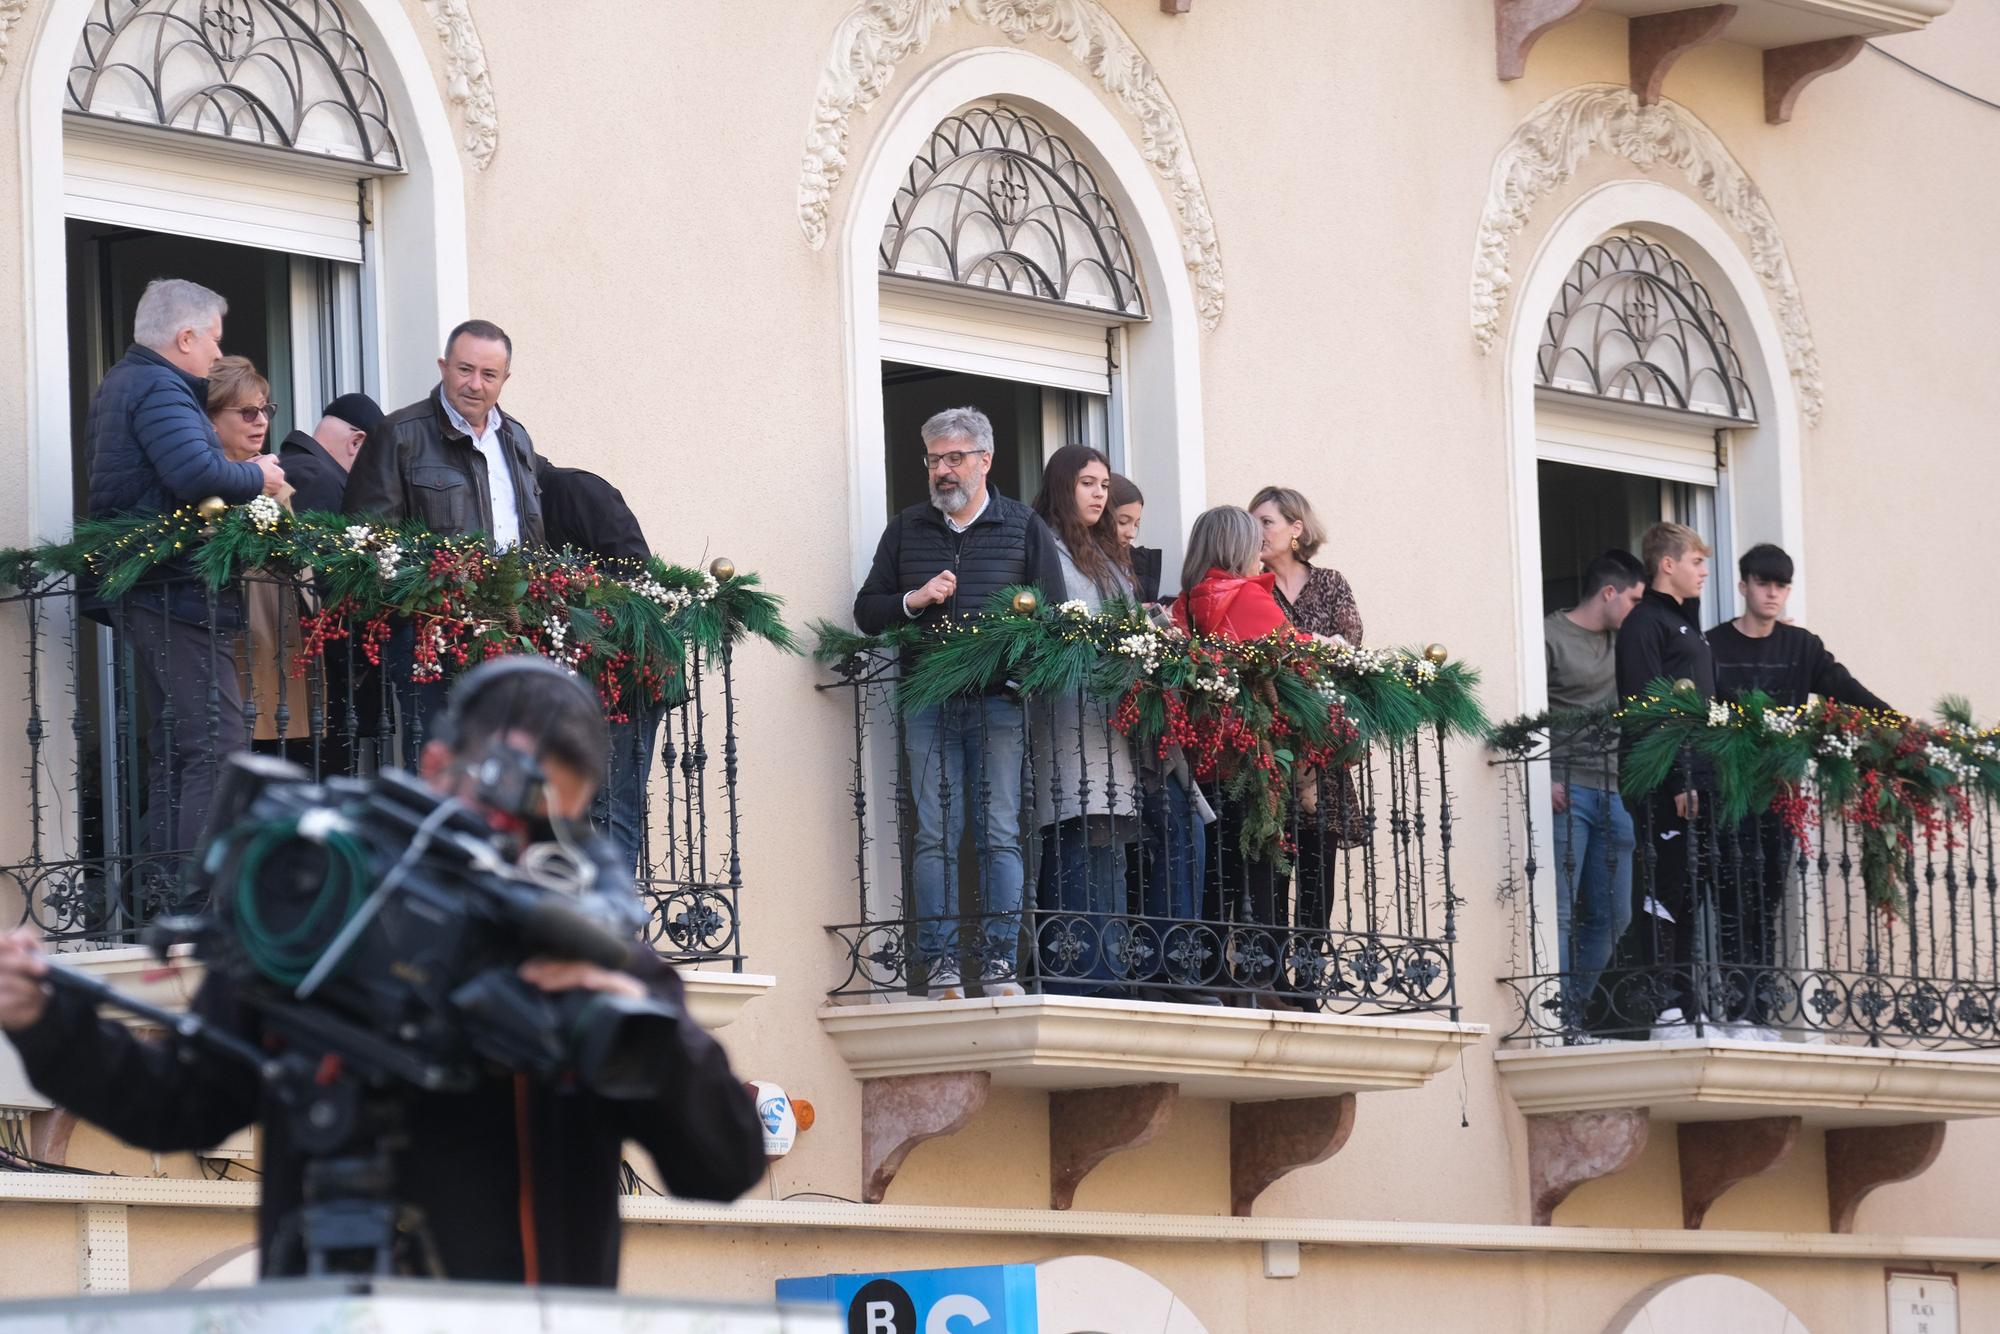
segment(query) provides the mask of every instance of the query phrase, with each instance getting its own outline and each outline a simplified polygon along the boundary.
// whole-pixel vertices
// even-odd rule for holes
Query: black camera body
[[[203,916],[172,923],[168,934],[196,940],[197,954],[211,971],[227,977],[273,1032],[378,1083],[392,1079],[428,1089],[466,1091],[497,1068],[553,1081],[573,1081],[609,1098],[655,1097],[671,1077],[679,1010],[659,998],[635,999],[588,990],[549,994],[518,976],[521,963],[535,957],[580,960],[621,969],[647,948],[637,937],[645,918],[627,866],[604,839],[530,845],[520,854],[472,803],[442,796],[412,775],[389,769],[368,782],[340,779],[317,782],[283,760],[240,754],[230,758],[216,794],[213,834],[189,874],[190,888],[208,904]]]

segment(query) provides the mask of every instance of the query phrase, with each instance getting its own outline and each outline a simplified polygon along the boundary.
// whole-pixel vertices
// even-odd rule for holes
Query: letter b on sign
[[[850,1305],[847,1322],[848,1334],[922,1334],[917,1325],[914,1303],[905,1289],[893,1280],[883,1278],[866,1283],[855,1295]]]

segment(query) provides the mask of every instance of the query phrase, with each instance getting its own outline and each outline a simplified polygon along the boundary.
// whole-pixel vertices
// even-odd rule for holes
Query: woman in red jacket
[[[1258,522],[1243,508],[1223,505],[1204,512],[1192,526],[1182,573],[1183,591],[1173,607],[1174,622],[1196,636],[1248,642],[1278,633],[1306,638],[1292,626],[1273,595],[1275,575],[1259,572],[1262,537]],[[1285,879],[1270,859],[1245,857],[1241,849],[1241,807],[1223,800],[1218,783],[1210,792],[1210,802],[1219,811],[1218,828],[1212,841],[1208,883],[1212,888],[1214,909],[1225,911],[1236,920],[1272,928],[1285,922]],[[1236,983],[1269,993],[1278,975],[1283,953],[1281,939],[1274,931],[1239,935],[1227,964]],[[1270,1007],[1270,996],[1253,997]]]

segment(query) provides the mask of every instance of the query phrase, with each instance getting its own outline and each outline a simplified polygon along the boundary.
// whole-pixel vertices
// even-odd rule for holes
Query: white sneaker
[[[953,1001],[965,999],[962,985],[954,982],[948,985],[930,987],[927,994],[927,999],[933,1001]]]
[[[1012,969],[1004,965],[991,965],[985,969],[982,979],[982,992],[988,998],[1025,996],[1025,988],[1016,980]]]
[[[1693,1025],[1684,1021],[1682,1009],[1676,1007],[1661,1012],[1651,1030],[1651,1039],[1657,1041],[1670,1041],[1691,1039],[1697,1036]]]

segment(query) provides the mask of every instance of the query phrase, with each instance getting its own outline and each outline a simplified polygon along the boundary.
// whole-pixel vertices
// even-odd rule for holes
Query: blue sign
[[[1036,1281],[1033,1265],[1005,1265],[868,1274],[840,1274],[778,1280],[777,1294],[779,1301],[832,1303],[845,1315],[848,1334],[1038,1334]]]

